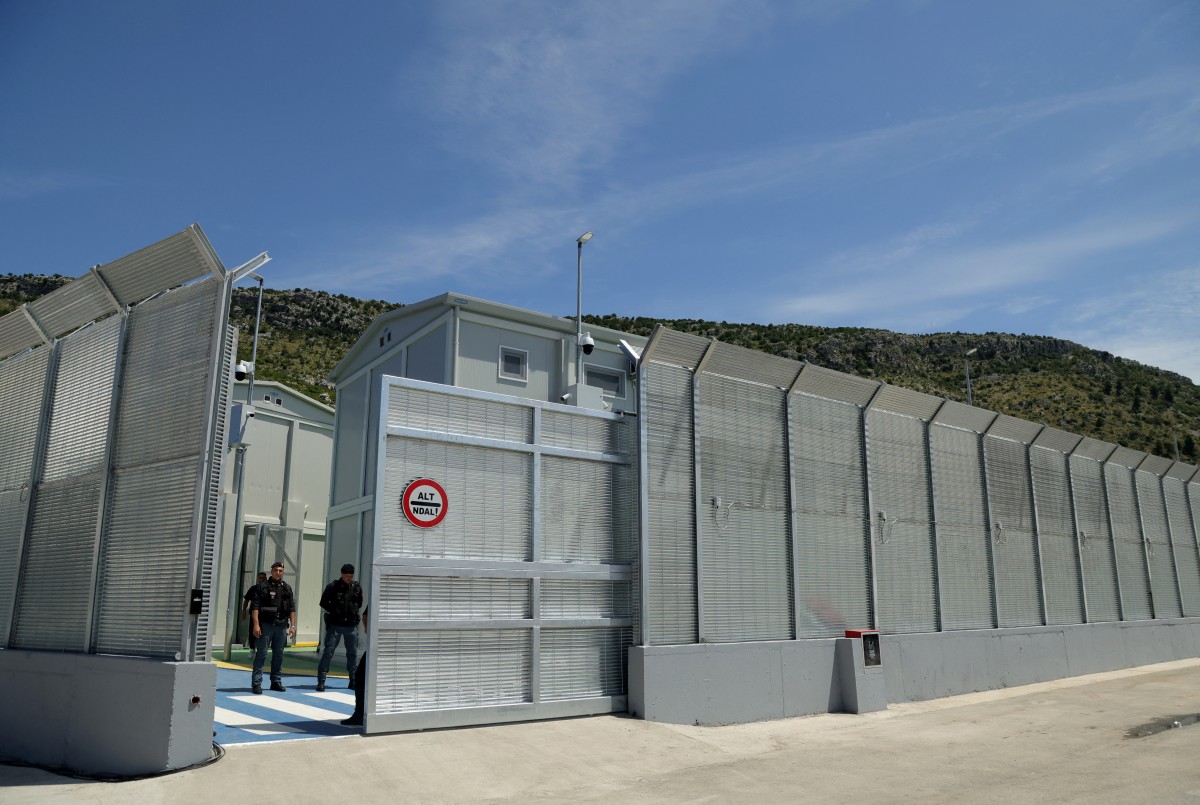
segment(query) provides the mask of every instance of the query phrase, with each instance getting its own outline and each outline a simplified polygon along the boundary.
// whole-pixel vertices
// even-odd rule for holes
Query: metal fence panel
[[[792,460],[795,488],[795,522],[799,602],[797,606],[797,637],[841,637],[846,629],[872,625],[869,526],[862,435],[862,409],[856,405],[800,394],[792,394]]]
[[[389,575],[380,578],[379,616],[385,620],[461,620],[484,619],[526,619],[532,617],[532,582],[526,578],[479,578]]]
[[[4,457],[0,464],[0,492],[27,489],[33,482],[32,471],[44,397],[44,388],[51,352],[50,348],[40,348],[0,363],[0,456]],[[8,556],[0,556],[0,565],[4,564]]]
[[[211,428],[209,407],[221,401],[222,393],[211,394],[213,388],[226,389],[225,347],[224,284],[211,277],[148,301],[130,310],[124,358],[122,388],[118,405],[108,523],[101,549],[96,626],[96,650],[105,653],[181,657],[190,590],[201,582],[205,545],[204,527],[214,527],[215,488],[219,483],[219,469],[207,472],[206,462],[219,462],[224,446],[210,444],[217,430]],[[167,612],[164,601],[173,597],[177,605],[155,625],[142,627],[146,635],[130,634],[130,613]],[[193,660],[207,657],[207,629],[198,621],[186,637]],[[203,606],[212,608],[211,588]]]
[[[600,628],[578,629],[547,628],[540,632],[540,698],[544,701],[553,701],[623,695],[625,691],[624,658],[631,641],[631,631],[627,628]]]
[[[1153,613],[1145,549],[1136,495],[1131,470],[1127,467],[1111,463],[1105,463],[1105,474],[1118,575],[1122,599],[1122,610],[1124,619],[1153,619]]]
[[[1193,519],[1188,503],[1187,484],[1179,478],[1165,477],[1164,489],[1177,566],[1183,613],[1190,618],[1200,616],[1200,552],[1198,552]]]
[[[51,348],[40,348],[0,363],[0,648],[8,646],[14,609],[25,534],[26,518],[33,484],[34,462],[43,405],[46,376],[50,368]]]
[[[1034,446],[1030,450],[1030,463],[1033,476],[1034,499],[1037,512],[1046,601],[1046,624],[1061,624],[1080,623],[1084,622],[1083,587],[1080,571],[1079,548],[1074,526],[1066,456],[1057,450]]]
[[[72,477],[38,487],[35,491],[15,613],[12,641],[13,648],[87,652],[88,614],[91,610],[96,531],[100,499],[100,476],[94,475],[86,478]]]
[[[982,455],[978,434],[933,424],[929,429],[937,532],[938,561],[943,628],[948,630],[990,628],[994,625],[993,591],[988,548],[989,533],[985,497]]]
[[[993,552],[999,627],[1009,627],[1041,625],[1042,619],[1038,548],[1034,522],[1033,500],[1026,444],[992,436],[986,436],[984,440],[992,521]]]
[[[1176,575],[1175,560],[1163,491],[1162,481],[1159,476],[1143,471],[1135,471],[1134,476],[1139,508],[1145,539],[1145,556],[1148,561],[1154,618],[1182,617],[1182,607]]]
[[[389,399],[388,427],[401,426],[420,430],[525,443],[530,440],[532,432],[532,413],[530,408],[500,401],[465,397],[454,397],[434,391],[413,388],[395,387]]]
[[[102,555],[95,642],[98,653],[175,657],[180,653],[183,624],[178,605],[192,587],[187,573],[198,463],[193,457],[169,464],[123,469],[114,473],[110,490],[111,501]]]
[[[649,476],[642,482],[648,485],[648,528],[647,543],[648,567],[644,568],[649,591],[644,640],[651,645],[697,643],[697,611],[695,522],[696,512],[692,419],[693,401],[691,373],[681,368],[651,361],[646,367],[646,406],[638,413],[649,425],[646,462]]]
[[[582,461],[546,455],[541,462],[541,484],[542,504],[539,508],[543,559],[555,561],[577,561],[597,563],[628,562],[632,560],[628,553],[618,560],[619,547],[614,541],[615,532],[614,521],[621,519],[620,508],[629,504],[630,498],[619,498],[618,465]]]
[[[876,572],[880,630],[889,633],[936,631],[938,627],[934,547],[930,507],[932,501],[925,441],[925,424],[919,419],[873,410],[868,413],[871,485],[877,517]]]
[[[1087,596],[1089,622],[1104,621],[1117,621],[1121,619],[1114,553],[1105,497],[1102,465],[1099,461],[1072,454],[1069,460],[1074,492],[1085,588]]]
[[[33,496],[32,516],[24,545],[13,631],[14,647],[87,651],[100,510],[99,505],[113,393],[113,372],[121,321],[114,318],[75,333],[59,342],[59,357],[51,400],[45,454],[39,485]],[[45,606],[45,595],[55,590],[56,606]],[[73,617],[62,617],[62,612],[74,613]]]
[[[113,394],[113,374],[120,331],[120,317],[113,317],[75,333],[61,341],[53,395],[48,437],[41,481],[50,482],[73,476],[88,475],[99,471],[105,463],[111,405]]]
[[[388,470],[377,505],[382,509],[384,530],[381,540],[382,555],[399,557],[472,558],[496,560],[527,561],[532,560],[532,499],[531,495],[532,459],[529,454],[441,442],[389,438],[386,449]],[[437,467],[443,487],[476,491],[456,496],[448,505],[445,518],[436,530],[407,527],[400,503],[402,492],[410,481],[423,476],[429,467]]]
[[[700,377],[700,460],[703,603],[703,640],[709,643],[792,638],[791,568],[785,396],[779,389],[705,374]]]
[[[532,654],[529,630],[523,629],[481,629],[477,630],[442,630],[382,631],[375,646],[377,672],[372,680],[375,691],[375,713],[384,714],[455,708],[495,706],[531,702]],[[472,662],[463,662],[464,657],[470,657]]]

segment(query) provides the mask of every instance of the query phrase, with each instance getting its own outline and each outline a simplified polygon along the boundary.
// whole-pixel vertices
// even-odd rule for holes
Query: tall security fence
[[[228,327],[229,276],[198,225],[104,266],[0,318],[0,647],[197,660],[207,660],[220,474],[233,337]]]
[[[849,628],[876,628],[891,634],[1200,616],[1200,563],[1196,521],[1200,514],[1200,479],[1196,467],[905,389],[661,328],[654,332],[639,363],[643,641],[647,645],[837,637]]]

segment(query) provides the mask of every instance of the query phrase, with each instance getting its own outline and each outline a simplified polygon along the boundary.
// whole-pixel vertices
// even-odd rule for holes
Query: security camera
[[[580,345],[584,354],[587,355],[591,355],[595,347],[595,342],[588,331],[580,339]]]
[[[568,392],[561,395],[559,400],[564,403],[568,402],[572,395]]]
[[[245,361],[238,361],[234,371],[235,379],[238,381],[242,381],[246,380],[248,376],[252,375],[254,368],[253,364]]]

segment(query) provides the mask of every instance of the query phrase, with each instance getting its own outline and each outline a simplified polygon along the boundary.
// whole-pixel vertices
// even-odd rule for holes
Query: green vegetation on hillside
[[[879,380],[955,400],[966,401],[963,356],[969,350],[975,405],[1017,417],[1174,459],[1176,443],[1182,459],[1195,463],[1200,457],[1200,388],[1185,377],[1059,339],[1030,335],[942,333],[916,336],[865,328],[827,328],[795,324],[766,325],[690,320],[661,320],[666,327]],[[332,405],[334,393],[325,378],[376,316],[399,305],[304,289],[278,290],[264,291],[258,362],[258,378],[279,381]],[[0,276],[0,315],[60,286],[71,278],[28,275]],[[250,358],[257,288],[241,286],[234,291],[230,320],[240,330],[239,358]],[[647,336],[659,319],[610,316],[585,316],[587,322]]]

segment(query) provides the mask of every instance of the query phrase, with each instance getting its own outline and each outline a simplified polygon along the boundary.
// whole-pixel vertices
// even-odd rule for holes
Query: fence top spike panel
[[[48,335],[56,338],[104,316],[116,312],[117,308],[105,292],[99,278],[92,272],[29,303],[29,308]]]
[[[1000,413],[988,431],[988,435],[1006,439],[1026,444],[1031,444],[1042,430],[1043,426]]]
[[[1185,481],[1192,479],[1197,474],[1197,467],[1195,466],[1180,462],[1175,462],[1169,470],[1165,474],[1170,477]]]
[[[1033,443],[1036,446],[1057,450],[1064,453],[1070,453],[1082,440],[1081,436],[1050,427],[1047,427],[1038,434]]]
[[[872,404],[872,408],[929,421],[935,414],[945,401],[941,398],[888,384],[882,388]]]
[[[0,360],[35,346],[44,344],[45,340],[37,328],[30,320],[25,311],[18,308],[0,318]]]
[[[1076,448],[1073,454],[1086,458],[1102,461],[1106,460],[1112,453],[1116,445],[1107,442],[1085,437]]]
[[[183,284],[208,274],[223,276],[224,270],[199,226],[193,225],[183,231],[103,266],[29,303],[29,310],[51,337],[71,332],[105,315],[116,311],[108,292],[123,306],[130,306],[160,292]],[[17,309],[0,318],[0,360],[44,341],[41,335],[28,319],[26,311]]]
[[[222,276],[224,272],[197,224],[183,231],[100,267],[99,272],[121,304],[129,306],[160,292],[177,286],[207,274]]]
[[[1118,446],[1109,459],[1110,463],[1130,468],[1138,468],[1148,455],[1145,452],[1134,450],[1128,447]]]
[[[996,418],[997,414],[991,411],[971,406],[955,401],[947,401],[937,413],[934,420],[936,423],[981,433],[985,431]]]
[[[785,390],[789,389],[803,366],[800,362],[717,341],[713,343],[712,350],[703,367],[703,372],[776,387]]]
[[[1139,469],[1161,476],[1165,476],[1175,463],[1170,459],[1158,456],[1147,455]]]
[[[846,402],[862,407],[867,405],[881,385],[878,381],[871,380],[808,363],[804,367],[794,385],[794,391],[828,399]]]
[[[655,361],[679,366],[689,369],[695,369],[712,341],[706,338],[672,330],[661,325],[657,325],[651,335],[643,352],[642,360]]]

